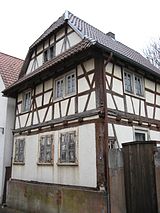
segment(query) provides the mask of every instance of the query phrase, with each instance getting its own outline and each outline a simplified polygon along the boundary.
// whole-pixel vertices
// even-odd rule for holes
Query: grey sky
[[[27,53],[29,47],[47,28],[63,14],[65,10],[68,10],[82,19],[106,33],[110,30],[116,34],[116,39],[130,47],[142,53],[142,51],[152,38],[157,38],[160,34],[160,29],[159,25],[160,17],[160,0],[131,0],[117,0],[113,1],[107,0],[92,1],[82,0],[20,0],[0,0],[0,51],[20,58],[24,59]]]

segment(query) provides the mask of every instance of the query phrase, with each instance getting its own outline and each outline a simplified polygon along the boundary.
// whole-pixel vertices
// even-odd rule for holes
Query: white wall
[[[122,143],[130,142],[134,141],[134,133],[135,129],[140,131],[144,131],[147,132],[147,140],[153,140],[160,141],[160,132],[158,131],[150,130],[147,128],[143,128],[136,126],[127,126],[123,125],[113,124],[110,123],[108,126],[108,133],[110,137],[114,137],[117,138],[118,143],[120,147],[122,147]]]
[[[1,92],[0,93],[0,204],[2,200],[5,176],[5,168],[9,166],[11,166],[12,145],[12,138],[13,140],[12,134],[12,130],[14,127],[15,108],[15,100],[10,98],[4,97],[3,97]],[[2,79],[0,75],[0,91],[3,91],[5,88],[5,87]],[[4,128],[4,133],[2,133],[1,128]]]
[[[70,128],[57,131],[47,132],[44,134],[49,134],[53,133],[54,137],[54,164],[49,166],[37,165],[38,159],[38,139],[39,135],[23,136],[18,136],[14,139],[22,137],[26,139],[25,148],[25,165],[13,165],[12,170],[12,178],[15,179],[44,182],[49,183],[72,185],[91,187],[96,187],[97,183],[96,172],[96,153],[95,124],[88,124],[74,128]],[[58,133],[65,131],[69,131],[71,130],[77,130],[78,136],[78,151],[77,155],[78,159],[78,166],[62,166],[57,165],[58,160],[59,156],[58,152],[59,148]]]
[[[110,109],[116,109],[120,111],[125,111],[128,113],[133,114],[151,119],[153,119],[160,120],[160,94],[159,96],[160,88],[160,84],[150,80],[141,76],[142,78],[142,87],[144,91],[144,92],[143,96],[139,96],[134,94],[123,91],[124,90],[123,85],[124,84],[123,71],[124,68],[116,65],[111,64],[113,63],[109,63],[105,66],[106,76],[106,86],[107,90],[111,90],[107,92],[107,107]],[[114,91],[113,95],[110,91]],[[135,73],[137,72],[133,72],[130,70],[131,73]],[[124,104],[126,103],[126,107],[124,107],[125,105]],[[156,104],[158,106],[155,106],[155,102]],[[113,68],[114,66],[114,70],[112,70]],[[155,112],[154,114],[154,110],[155,108]]]
[[[4,143],[5,135],[2,133],[1,128],[5,128],[6,116],[7,102],[7,98],[3,97],[2,98],[2,94],[1,91],[5,89],[5,87],[2,79],[0,75],[0,204],[2,200],[3,187],[4,177],[4,148],[5,143],[4,145]]]
[[[52,78],[44,82],[44,90],[46,91],[44,94],[44,100],[42,105],[42,101],[43,99],[42,96],[42,91],[43,85],[42,83],[36,86],[35,93],[37,96],[35,99],[36,106],[39,107],[44,107],[35,112],[34,110],[33,123],[34,124],[38,124],[39,122],[37,115],[38,114],[41,123],[48,121],[52,120],[52,115],[54,116],[54,120],[60,118],[62,113],[62,117],[72,115],[76,113],[76,98],[73,96],[76,94],[72,94],[59,99],[53,99],[53,103],[54,107],[50,106],[49,111],[48,109],[48,105],[52,99],[53,96],[54,98],[55,92],[55,87],[54,83],[56,82]],[[88,74],[88,78],[84,77],[85,73],[82,68],[82,65],[78,65],[77,68],[77,74],[79,77],[77,85],[76,85],[79,96],[78,99],[78,113],[80,113],[84,111],[95,109],[96,107],[95,91],[90,92],[90,86],[93,90],[95,87],[94,73]],[[16,117],[16,122],[15,129],[22,128],[22,127],[31,126],[31,124],[32,112],[27,112],[29,113],[22,114]],[[90,71],[94,71],[95,67],[95,63],[93,58],[84,62],[83,65],[87,73]],[[22,104],[22,93],[18,94],[18,101],[19,103],[17,107],[18,108],[17,112],[17,116],[20,112],[21,114]],[[69,71],[69,73],[76,73],[76,69],[74,69]],[[30,113],[28,121],[27,122],[28,114]],[[87,94],[83,94],[83,92],[88,92]],[[65,74],[60,77],[65,77]],[[52,96],[52,89],[54,94]],[[51,90],[49,91],[47,93],[47,90]],[[19,122],[20,120],[20,124],[19,126]],[[47,117],[46,115],[47,112]]]
[[[5,130],[5,147],[4,154],[5,152],[4,160],[5,166],[11,166],[11,161],[12,149],[13,137],[12,130],[14,129],[15,113],[15,106],[16,102],[15,99],[11,98],[8,98],[7,111],[6,117]]]

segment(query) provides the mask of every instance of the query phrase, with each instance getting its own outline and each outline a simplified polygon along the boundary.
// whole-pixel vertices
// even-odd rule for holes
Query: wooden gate
[[[158,212],[157,207],[156,186],[155,177],[154,154],[155,147],[155,143],[150,141],[146,141],[144,142],[135,142],[123,144],[124,167],[125,175],[125,187],[126,197],[127,213],[156,213]]]

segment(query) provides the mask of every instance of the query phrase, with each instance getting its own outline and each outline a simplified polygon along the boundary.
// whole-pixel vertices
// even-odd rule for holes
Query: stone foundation
[[[50,184],[35,183],[13,180],[8,181],[7,203],[8,207],[16,209],[30,213],[34,212],[35,213],[107,213],[107,209],[106,205],[107,201],[105,193],[99,191],[88,189],[74,187],[58,186]]]

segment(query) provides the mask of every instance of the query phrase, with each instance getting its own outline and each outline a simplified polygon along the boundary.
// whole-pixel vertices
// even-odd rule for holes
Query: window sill
[[[23,162],[13,162],[13,165],[22,165],[22,166],[26,164]]]
[[[72,92],[74,93],[65,94],[64,96],[60,97],[54,97],[53,102],[58,102],[69,98],[76,95],[76,92]]]
[[[58,161],[57,166],[78,166],[78,163],[63,163],[59,162]]]
[[[53,165],[52,161],[51,163],[46,163],[40,162],[42,163],[38,162],[37,165],[38,166],[53,166]]]
[[[145,100],[145,97],[144,96],[136,95],[132,93],[130,93],[126,91],[124,91],[124,94],[127,95],[137,98],[144,100]]]
[[[30,108],[29,110],[25,110],[24,112],[24,110],[19,113],[21,115],[25,114],[30,112]]]

